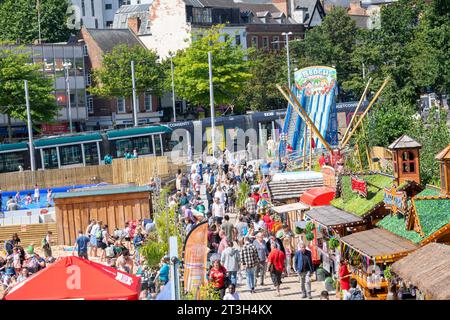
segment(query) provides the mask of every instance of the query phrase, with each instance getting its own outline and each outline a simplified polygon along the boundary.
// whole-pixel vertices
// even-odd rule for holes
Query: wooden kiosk
[[[56,220],[59,245],[73,245],[76,239],[78,230],[85,231],[91,219],[99,220],[108,225],[111,234],[115,228],[124,228],[125,222],[147,218],[150,218],[152,209],[151,196],[151,188],[147,186],[138,187],[134,186],[130,186],[115,188],[110,186],[107,189],[103,188],[88,190],[63,193],[56,194],[54,198],[56,211]]]

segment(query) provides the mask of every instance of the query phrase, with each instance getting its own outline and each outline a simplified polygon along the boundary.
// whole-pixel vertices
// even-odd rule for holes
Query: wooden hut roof
[[[431,298],[441,300],[450,300],[450,246],[436,243],[430,243],[396,262],[392,266],[392,271],[398,275],[405,281],[409,281]]]
[[[128,186],[130,187],[118,188],[114,188],[112,187],[107,189],[103,188],[99,189],[94,188],[90,190],[89,187],[85,190],[73,192],[59,193],[55,194],[54,199],[62,199],[78,197],[96,196],[103,195],[122,194],[126,193],[147,192],[153,191],[153,188],[146,186]]]
[[[380,261],[395,259],[405,255],[410,252],[418,248],[419,246],[410,241],[405,239],[386,230],[378,228],[368,230],[356,233],[343,237],[340,240],[345,244],[364,255],[376,260]]]
[[[450,160],[450,145],[448,145],[448,146],[437,155],[436,155],[435,159],[438,160]]]
[[[344,226],[358,225],[364,223],[364,220],[360,217],[332,206],[322,206],[318,207],[315,207],[309,211],[305,212],[306,215],[320,224],[326,227],[340,227]]]
[[[388,149],[396,149],[415,148],[419,148],[423,146],[418,142],[412,138],[407,135],[403,135],[396,140],[390,145],[389,145]]]
[[[301,202],[297,202],[297,203],[288,204],[279,206],[273,207],[270,209],[272,210],[279,214],[294,211],[301,210],[301,211],[309,209],[309,206]]]

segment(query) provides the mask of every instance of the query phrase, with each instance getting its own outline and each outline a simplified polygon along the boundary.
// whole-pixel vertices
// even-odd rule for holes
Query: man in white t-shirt
[[[218,184],[217,189],[214,195],[214,198],[218,198],[221,204],[224,205],[225,203],[225,193],[222,188],[220,184],[219,186]]]
[[[221,223],[225,213],[224,206],[225,205],[221,204],[219,198],[216,197],[212,206],[212,215],[217,222]]]

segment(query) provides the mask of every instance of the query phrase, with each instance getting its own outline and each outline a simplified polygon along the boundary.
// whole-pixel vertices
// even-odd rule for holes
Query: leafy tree
[[[58,111],[52,91],[54,90],[52,80],[44,75],[42,71],[42,65],[29,63],[30,58],[29,54],[23,53],[24,47],[13,47],[9,48],[4,44],[0,46],[0,113],[8,115],[9,129],[11,117],[12,118],[27,122],[27,118],[24,87],[24,80],[28,80],[31,115],[32,121],[34,124],[42,122],[51,122],[56,116]],[[9,138],[11,139],[11,130],[9,130]]]
[[[277,109],[286,107],[286,102],[277,88],[276,84],[282,85],[287,83],[285,53],[278,53],[259,51],[255,51],[248,58],[253,62],[249,71],[254,76],[245,82],[241,91],[236,100],[236,107],[240,112],[248,109],[258,111]]]
[[[126,45],[118,45],[109,53],[104,54],[102,67],[94,71],[93,75],[95,83],[95,87],[90,90],[93,94],[106,97],[131,97],[133,92],[132,87],[132,82],[131,61],[134,61],[136,90],[139,92],[151,92],[154,94],[160,94],[163,84],[163,78],[164,74],[161,66],[158,62],[158,56],[155,51],[149,50],[139,45],[130,47]]]
[[[353,51],[357,42],[357,38],[358,30],[355,23],[349,16],[345,8],[335,8],[326,16],[321,25],[317,26],[307,33],[305,39],[301,41],[292,41],[290,44],[294,53],[293,60],[297,60],[297,67],[301,68],[313,65],[335,66],[339,83],[345,84],[352,72],[357,72],[361,70],[361,63],[355,66],[352,60]],[[346,95],[348,90],[344,85],[341,95]]]
[[[201,34],[197,35],[190,47],[179,53],[173,58],[174,66],[174,75],[175,89],[178,96],[189,101],[196,106],[205,106],[209,105],[210,94],[209,85],[209,75],[208,52],[212,51],[212,61],[214,92],[215,103],[219,105],[230,105],[239,94],[243,85],[252,75],[249,71],[252,63],[246,57],[250,51],[241,49],[243,48],[233,45],[232,39],[222,32],[223,25],[219,25]]]
[[[2,26],[0,32],[0,40],[19,42],[25,44],[29,44],[39,39],[38,8],[40,12],[41,37],[48,42],[58,42],[67,41],[71,33],[67,25],[69,1],[63,0],[5,0],[0,2],[0,25]]]

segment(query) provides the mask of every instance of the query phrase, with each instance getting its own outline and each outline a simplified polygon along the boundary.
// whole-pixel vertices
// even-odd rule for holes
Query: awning
[[[316,187],[318,188],[313,188],[307,191],[301,195],[300,199],[302,202],[307,204],[311,206],[319,206],[330,205],[331,200],[333,200],[335,196],[335,191],[333,188],[327,187]]]
[[[50,138],[39,139],[34,142],[35,147],[39,149],[42,148],[58,146],[69,145],[100,141],[103,139],[99,133],[91,133],[89,134],[80,135],[72,136],[66,136]]]
[[[316,222],[328,228],[344,227],[361,225],[366,222],[360,217],[348,212],[344,211],[333,206],[321,206],[319,207],[315,207],[305,213],[308,217],[312,219]]]
[[[147,127],[141,127],[125,129],[113,130],[111,130],[107,132],[107,136],[109,140],[113,140],[123,138],[140,136],[151,135],[149,134],[169,133],[173,130],[165,126],[149,126]]]
[[[2,144],[0,144],[0,153],[12,152],[19,151],[23,151],[28,150],[28,144],[24,142],[20,143]]]
[[[308,210],[309,208],[309,206],[301,202],[297,202],[297,203],[288,204],[279,206],[273,207],[270,209],[279,214],[280,214],[293,211],[301,211]]]
[[[407,255],[410,252],[416,250],[419,246],[403,238],[383,229],[377,228],[356,233],[340,238],[340,240],[343,244],[348,246],[363,255],[370,258],[371,260],[376,259],[377,262],[390,261],[395,261],[402,257]]]

